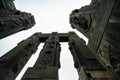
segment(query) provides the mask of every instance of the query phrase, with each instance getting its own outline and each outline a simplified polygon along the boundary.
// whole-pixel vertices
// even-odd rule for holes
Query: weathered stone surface
[[[120,14],[120,0],[92,0],[91,4],[87,6],[83,7],[79,9],[74,10],[70,15],[70,20],[71,26],[79,31],[83,34],[89,39],[88,46],[89,48],[96,57],[103,65],[106,69],[110,71],[117,79],[120,79],[120,66],[119,68],[120,62],[120,43],[118,43],[120,40]]]
[[[21,80],[37,80],[35,79],[39,80],[43,80],[47,79],[52,80],[58,80],[58,68],[56,67],[48,66],[50,67],[44,66],[43,67],[39,67],[29,68],[28,69],[23,77],[23,79]]]
[[[46,41],[44,46],[43,47],[43,48],[40,53],[38,59],[35,64],[34,67],[30,68],[29,67],[26,73],[25,73],[22,79],[23,80],[30,80],[28,79],[33,80],[58,80],[58,70],[60,67],[60,60],[59,62],[60,58],[60,50],[61,50],[59,42],[59,38],[58,33],[52,33]]]
[[[27,39],[21,42],[14,48],[7,53],[1,57],[0,58],[0,80],[14,80],[19,73],[22,69],[31,56],[31,55],[35,53],[40,42],[39,38],[39,34],[35,34],[33,35]]]
[[[52,34],[48,33],[43,34],[41,33],[36,33],[32,36],[26,40],[24,40],[18,44],[18,46],[13,49],[9,52],[0,58],[0,79],[3,80],[14,80],[15,78],[21,70],[28,60],[32,54],[36,51],[39,44],[39,43],[44,42],[45,42],[45,44],[39,55],[39,57],[34,66],[35,67],[28,68],[22,79],[23,80],[43,80],[47,79],[52,80],[59,80],[58,75],[58,70],[60,67],[60,46],[59,42],[69,42],[69,48],[73,56],[74,62],[75,63],[74,65],[78,72],[79,76],[79,80],[116,80],[112,78],[116,76],[112,74],[105,69],[93,54],[92,51],[91,52],[89,48],[85,43],[85,41],[81,38],[79,38],[77,34],[75,32],[63,33],[59,33],[53,32]],[[104,55],[107,56],[109,55]]]
[[[35,23],[34,16],[29,13],[19,11],[18,9],[17,11],[14,5],[13,0],[1,0],[0,3],[1,4],[0,9],[0,39],[10,35],[19,31],[28,29],[32,27],[32,25],[33,27]]]
[[[101,78],[104,78],[106,80],[112,80],[112,78],[111,74],[107,74],[109,73],[100,63],[94,56],[92,52],[90,51],[88,47],[85,43],[85,41],[81,38],[80,38],[74,33],[68,33],[70,34],[69,39],[69,48],[73,56],[74,61],[74,65],[77,70],[78,70],[79,76],[79,80],[87,80],[91,79],[94,80],[95,77],[96,79],[97,80],[97,79],[104,80]]]
[[[1,0],[0,3],[0,8],[2,9],[15,10],[16,8],[14,3],[12,2],[15,0]]]

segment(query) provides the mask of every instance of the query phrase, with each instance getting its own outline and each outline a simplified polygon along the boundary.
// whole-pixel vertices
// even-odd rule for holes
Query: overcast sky
[[[69,20],[69,14],[70,14],[72,10],[80,8],[82,6],[87,5],[89,4],[91,0],[15,0],[15,4],[17,9],[23,11],[31,13],[34,15],[36,23],[35,26],[28,30],[22,31],[10,36],[0,40],[0,56],[1,56],[10,50],[18,44],[16,43],[18,43],[24,39],[28,38],[30,36],[36,32],[48,33],[55,32],[62,32],[66,33],[70,31],[75,31],[78,35],[86,40],[87,40],[81,33],[76,30],[75,30],[70,27]],[[62,43],[61,48],[62,46],[61,56],[60,61],[61,59],[61,69],[59,71],[59,80],[78,80],[77,72],[73,65],[73,59],[71,55],[69,50],[68,49],[68,43]],[[20,80],[24,72],[27,68],[27,66],[33,66],[34,63],[37,58],[38,55],[43,44],[40,44],[39,48],[35,55],[32,56],[31,60],[32,62],[29,61],[29,62],[22,72],[21,73],[16,79],[16,80]]]

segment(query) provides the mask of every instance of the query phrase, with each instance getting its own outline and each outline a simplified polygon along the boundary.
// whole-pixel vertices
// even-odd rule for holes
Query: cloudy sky
[[[75,30],[70,27],[69,20],[69,14],[70,14],[72,10],[80,8],[82,6],[87,5],[89,4],[91,0],[15,0],[15,4],[17,9],[23,11],[31,13],[34,15],[36,21],[36,25],[30,29],[28,30],[22,31],[10,36],[0,40],[0,56],[4,55],[7,52],[17,45],[17,43],[18,43],[24,39],[28,38],[30,36],[36,32],[48,33],[55,32],[62,32],[66,33],[70,31],[75,31],[78,35],[86,40],[87,40],[81,33],[76,30]],[[68,43],[62,43],[61,46],[62,47],[61,56],[60,61],[61,59],[61,69],[59,71],[59,80],[78,80],[78,77],[77,72],[73,65],[74,64],[73,61],[72,57],[68,49]],[[35,55],[33,55],[31,59],[29,61],[27,65],[16,79],[16,80],[20,80],[21,78],[21,77],[27,68],[29,66],[33,66],[35,61],[36,60],[39,53],[43,45],[44,44],[40,44],[39,48]],[[30,62],[31,61],[33,62]]]

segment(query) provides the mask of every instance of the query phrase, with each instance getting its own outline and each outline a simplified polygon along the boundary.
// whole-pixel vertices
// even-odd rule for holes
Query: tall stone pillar
[[[120,0],[92,0],[91,4],[80,8],[80,9],[73,10],[71,14],[70,15],[70,20],[71,26],[79,31],[85,36],[89,39],[88,46],[89,48],[99,61],[107,70],[113,74],[113,76],[119,80],[120,80],[120,46],[120,42],[119,44],[120,38],[120,14]]]
[[[16,77],[22,69],[33,53],[34,54],[36,52],[38,45],[39,47],[40,42],[39,37],[41,34],[39,33],[35,33],[35,34],[28,38],[29,39],[24,40],[21,42],[14,48],[0,58],[0,80],[15,80]]]
[[[58,69],[60,68],[60,64],[59,57],[60,59],[60,54],[61,46],[60,48],[58,33],[52,33],[50,37],[46,40],[45,45],[44,44],[43,48],[40,53],[38,59],[35,64],[34,67],[28,68],[28,69],[24,75],[22,79],[23,80],[58,80]]]
[[[78,37],[77,34],[76,34],[73,32],[68,33],[70,34],[69,39],[69,46],[70,46],[69,48],[73,56],[74,62],[75,64],[74,65],[78,72],[79,76],[79,80],[111,80],[111,76],[112,77],[108,71],[105,71],[107,70],[103,68],[99,62],[99,60],[98,62],[92,53],[86,45],[84,40]]]

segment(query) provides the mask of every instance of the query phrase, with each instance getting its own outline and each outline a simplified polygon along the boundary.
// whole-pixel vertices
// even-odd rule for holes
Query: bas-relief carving
[[[9,10],[15,10],[16,8],[15,7],[14,0],[1,0],[1,3],[5,6],[3,8],[5,8]],[[1,8],[3,7],[0,7]]]
[[[120,44],[115,42],[119,42],[120,30],[119,25],[120,27],[120,16],[117,14],[120,14],[120,5],[119,7],[120,1],[118,0],[92,0],[91,4],[83,7],[79,9],[73,10],[71,14],[70,15],[70,22],[71,26],[79,31],[89,39],[88,44],[89,49],[90,49],[103,66],[113,74],[116,78],[116,79],[120,79],[120,66],[119,68],[120,60],[120,55],[119,57],[120,49]],[[88,24],[89,26],[84,25],[84,22]],[[83,20],[86,19],[86,22]]]
[[[112,20],[108,21],[110,24],[107,32],[105,32],[104,38],[101,43],[98,51],[96,55],[99,57],[96,59],[100,60],[101,58],[101,62],[103,61],[102,65],[103,64],[110,64],[110,66],[114,66],[112,67],[115,68],[116,73],[115,74],[115,75],[120,73],[120,68],[119,57],[120,57],[118,53],[119,53],[119,45],[114,43],[114,42],[118,42],[119,39],[117,38],[116,40],[116,35],[118,38],[119,31],[119,27],[118,30],[115,30],[115,28],[113,27],[111,27],[111,21],[113,22],[117,22],[118,23],[116,27],[120,26],[119,25],[119,16],[117,15],[117,17],[116,18],[115,14],[118,14],[120,13],[116,11],[119,11],[119,6],[117,6],[117,8],[115,11],[114,16],[116,19],[109,18]],[[79,10],[74,10],[72,13],[70,22],[72,27],[77,29],[81,31],[85,31],[82,33],[88,37],[92,37],[91,39],[95,39],[93,38],[95,32],[99,32],[100,34],[99,30],[95,29],[94,29],[96,25],[99,26],[99,24],[94,24],[98,19],[98,21],[102,18],[97,19],[93,19],[97,16],[93,16],[100,10],[98,10],[101,4],[103,0],[92,0],[91,4],[88,6],[83,7]],[[29,17],[31,15],[28,15],[27,14],[19,12],[8,15],[6,12],[7,15],[0,15],[1,18],[0,23],[0,25],[3,27],[0,27],[0,31],[4,31],[8,24],[10,27],[6,29],[18,27],[22,25],[19,23],[23,23],[24,26],[24,22],[29,24],[34,20]],[[52,48],[54,48],[54,42],[56,42],[59,40],[54,40],[55,38],[55,36],[50,39],[46,43],[45,45],[49,45],[49,47],[45,49],[49,49],[48,50],[44,50],[44,55],[42,56],[41,63],[39,64],[44,65],[48,65],[53,60],[52,55]],[[5,6],[9,6],[8,9],[9,10],[15,10],[14,3],[13,5],[13,0],[6,0],[7,5]],[[76,67],[78,68],[78,62],[75,55],[73,55],[75,62]],[[16,15],[20,15],[25,18],[23,19],[18,16],[16,20],[15,18],[17,17],[13,17],[13,14]],[[22,64],[20,63],[19,63],[14,66],[15,71],[17,70],[18,64]],[[106,50],[103,50],[103,46],[106,47],[108,47]],[[98,43],[96,41],[92,40],[90,41],[94,41],[90,43]],[[80,11],[82,16],[78,16]],[[3,16],[8,16],[5,18],[3,18]],[[95,34],[97,38],[98,35],[99,34]],[[92,47],[94,45],[90,44],[92,46],[90,48],[94,48]],[[74,14],[78,13],[77,16]],[[84,14],[83,14],[84,12],[88,12]],[[32,19],[30,20],[26,21],[28,20],[26,19]],[[117,31],[118,32],[114,32],[114,30]],[[109,65],[107,65],[105,66],[109,67]],[[113,18],[113,14],[112,12],[112,16]],[[23,16],[27,16],[27,18]],[[104,29],[103,27],[101,30]],[[114,72],[114,69],[113,70],[112,68],[113,72]],[[104,10],[103,7],[102,10]],[[93,12],[97,11],[96,12],[96,13]],[[104,19],[103,22],[105,22]],[[8,22],[8,23],[5,22],[9,21]],[[101,28],[103,26],[102,24]],[[114,40],[114,41],[111,40],[115,39]],[[113,0],[108,0],[111,1]],[[111,30],[112,32],[109,31]],[[102,39],[97,39],[100,40]],[[89,31],[90,29],[90,33]],[[105,44],[104,42],[105,40]],[[13,22],[10,22],[11,21]],[[16,21],[18,22],[15,22]],[[111,60],[112,59],[114,60]]]
[[[27,38],[27,39],[20,42],[19,45],[18,45],[7,53],[0,58],[0,68],[1,69],[5,68],[3,69],[5,69],[3,73],[1,70],[0,71],[0,74],[4,74],[2,75],[0,75],[0,79],[1,80],[15,80],[15,79],[24,66],[31,56],[33,54],[34,54],[37,49],[38,46],[40,42],[39,41],[39,37],[38,35],[37,37],[33,39],[34,38],[32,37],[37,35],[32,35],[31,37]],[[9,77],[11,78],[8,78]]]
[[[32,79],[36,79],[40,80],[45,79],[54,80],[52,79],[57,80],[58,80],[58,69],[61,68],[57,66],[60,66],[59,57],[60,57],[59,53],[60,55],[60,47],[58,35],[56,35],[56,37],[52,35],[50,35],[46,41],[45,39],[45,43],[42,50],[41,51],[37,61],[36,62],[34,67],[30,68],[28,68],[28,69],[24,76],[23,76],[22,80],[29,79],[27,78]],[[36,69],[40,70],[38,71],[40,72],[36,72]],[[34,77],[33,77],[29,75],[33,75]],[[34,76],[35,75],[40,75],[38,76]]]
[[[22,12],[20,11],[15,9],[15,6],[13,2],[15,0],[1,0],[0,3],[1,4],[0,9],[0,39],[15,33],[19,31],[28,29],[32,27],[32,25],[33,27],[35,23],[34,16],[33,17],[30,13]]]
[[[57,37],[53,37],[53,36],[51,37],[50,35],[49,39],[47,39],[45,45],[44,44],[43,51],[40,53],[43,54],[42,58],[40,62],[41,65],[53,65],[53,63],[52,64],[53,60],[56,60],[54,56],[54,59],[53,59],[53,55],[55,55],[55,54],[59,54],[59,53],[56,53],[57,51],[54,50],[58,50],[56,49],[57,48],[57,46],[60,46],[56,44],[58,43],[58,40],[56,40],[57,39]],[[56,42],[57,41],[57,42]],[[58,57],[59,57],[59,56]]]

